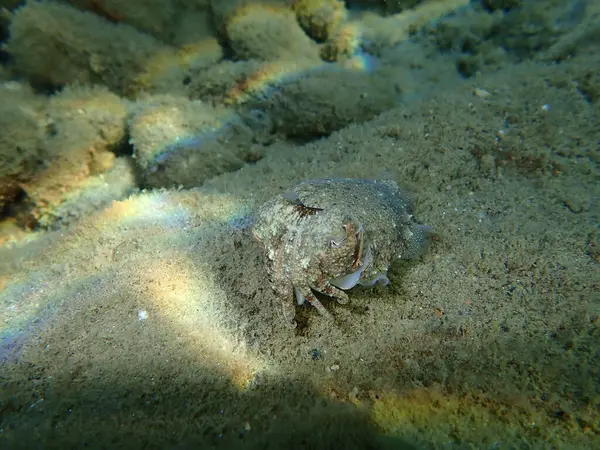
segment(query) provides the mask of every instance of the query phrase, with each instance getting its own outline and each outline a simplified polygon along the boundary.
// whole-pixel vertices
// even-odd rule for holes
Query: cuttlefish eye
[[[262,239],[263,240],[256,227],[253,227],[251,230],[252,237],[258,242],[262,243]]]
[[[328,242],[328,247],[335,249],[342,247],[345,243],[348,237],[348,225],[343,225],[338,231],[338,233],[333,235],[329,237]]]

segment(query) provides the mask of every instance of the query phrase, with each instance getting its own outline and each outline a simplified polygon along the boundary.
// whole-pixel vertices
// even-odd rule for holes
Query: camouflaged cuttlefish
[[[411,203],[406,193],[401,190],[395,181],[387,180],[347,179],[325,179],[302,182],[287,193],[278,195],[261,206],[254,220],[253,235],[264,246],[266,253],[266,267],[272,287],[282,302],[285,319],[294,326],[295,307],[292,297],[298,305],[307,301],[325,316],[330,317],[329,313],[312,291],[332,296],[341,304],[348,302],[348,295],[343,291],[358,285],[388,284],[387,272],[391,263],[398,258],[412,258],[420,254],[424,246],[428,227],[415,223]]]

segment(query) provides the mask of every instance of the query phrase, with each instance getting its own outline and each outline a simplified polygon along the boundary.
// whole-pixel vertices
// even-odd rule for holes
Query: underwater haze
[[[579,0],[0,0],[0,449],[536,449],[600,449],[600,2]]]

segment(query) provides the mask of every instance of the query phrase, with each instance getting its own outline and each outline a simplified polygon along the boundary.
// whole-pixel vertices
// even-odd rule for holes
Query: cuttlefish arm
[[[368,253],[362,264],[354,271],[350,273],[336,278],[329,281],[332,285],[344,290],[350,289],[359,284],[362,278],[364,272],[366,268],[370,266],[371,262],[371,257]]]

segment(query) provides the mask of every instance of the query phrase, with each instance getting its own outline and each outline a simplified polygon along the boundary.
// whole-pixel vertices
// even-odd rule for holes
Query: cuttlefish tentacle
[[[294,329],[297,327],[297,323],[294,319],[295,315],[295,307],[293,303],[289,301],[287,297],[281,297],[281,311],[284,318],[284,322],[289,328]]]
[[[369,280],[363,279],[359,280],[358,284],[362,286],[373,286],[377,284],[377,285],[382,286],[387,286],[390,282],[386,272],[383,272],[378,274],[373,278]]]
[[[309,287],[295,287],[295,293],[297,301],[300,304],[304,303],[304,301],[308,301],[311,305],[317,309],[322,316],[331,320],[333,319],[332,315],[327,310],[311,291]]]
[[[344,292],[338,287],[334,286],[330,281],[319,277],[316,284],[310,286],[312,289],[325,294],[336,299],[339,304],[344,304],[348,303],[349,299],[348,295]]]

